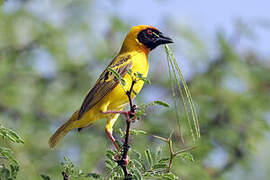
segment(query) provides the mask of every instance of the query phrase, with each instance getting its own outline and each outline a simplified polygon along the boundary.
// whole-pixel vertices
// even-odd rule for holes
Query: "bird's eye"
[[[148,35],[152,35],[153,34],[152,30],[148,29],[147,32]]]

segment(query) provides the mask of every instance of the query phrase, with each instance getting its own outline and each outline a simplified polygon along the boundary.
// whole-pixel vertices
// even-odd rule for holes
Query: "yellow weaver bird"
[[[106,114],[105,112],[110,110],[121,111],[128,104],[128,98],[119,81],[108,69],[109,67],[119,73],[126,82],[124,86],[126,90],[130,89],[132,80],[129,74],[127,73],[128,69],[135,73],[139,72],[145,77],[147,76],[149,67],[148,58],[149,52],[161,44],[173,43],[172,39],[165,36],[157,29],[151,26],[145,25],[139,25],[131,28],[124,41],[121,49],[117,56],[112,61],[104,71],[96,82],[93,88],[89,91],[82,104],[79,110],[75,111],[71,117],[49,138],[49,146],[52,148],[70,131],[74,128],[82,128],[90,125],[100,119],[106,118],[107,120],[105,131],[108,136],[118,150],[119,149],[112,134],[113,126],[119,115],[120,114]],[[135,92],[139,93],[143,86],[144,82],[142,81],[137,81],[133,88]],[[132,98],[134,98],[136,94],[132,94]]]

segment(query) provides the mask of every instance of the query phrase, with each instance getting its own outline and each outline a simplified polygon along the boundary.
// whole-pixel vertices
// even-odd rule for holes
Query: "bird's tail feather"
[[[57,130],[50,138],[49,140],[49,144],[50,148],[54,148],[58,142],[60,142],[65,135],[74,128],[72,124],[73,124],[73,122],[77,120],[78,116],[78,112],[77,111],[73,113],[73,114],[67,122],[66,122],[58,129]]]

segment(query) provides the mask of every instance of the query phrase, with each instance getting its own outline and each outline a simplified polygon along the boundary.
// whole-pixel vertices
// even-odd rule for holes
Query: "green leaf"
[[[106,152],[106,156],[107,158],[112,160],[114,156],[115,155],[113,151],[109,150],[107,151]]]
[[[140,161],[142,161],[142,157],[141,153],[138,152],[132,148],[130,149],[135,155],[137,160],[138,159]]]
[[[101,175],[100,175],[96,173],[89,173],[84,176],[85,177],[90,177],[96,179],[101,179]]]
[[[151,84],[150,80],[146,77],[143,77],[143,74],[138,72],[136,73],[135,74],[135,75],[138,79],[143,81],[147,84],[150,85]]]
[[[135,167],[132,169],[134,173],[134,179],[137,180],[142,180],[142,176],[140,171]]]
[[[165,163],[169,162],[169,158],[163,158],[159,160],[159,163]]]
[[[1,179],[6,180],[15,180],[17,176],[19,170],[19,166],[15,165],[13,165],[11,164],[9,169],[4,166],[4,164],[1,164],[0,169],[0,179],[3,180]]]
[[[129,67],[127,70],[127,72],[131,77],[133,77],[132,71]]]
[[[133,88],[133,92],[135,95],[139,95],[138,94]]]
[[[153,177],[164,180],[175,180],[179,179],[177,176],[170,172],[171,173],[158,172],[156,172],[152,174],[152,178]]]
[[[142,166],[141,162],[137,161],[139,160],[133,159],[132,160],[135,166],[139,169],[140,169],[144,170],[143,165]]]
[[[148,148],[145,152],[146,158],[147,156],[147,160],[148,162],[150,167],[154,166],[153,165],[153,158],[150,150]]]
[[[146,171],[146,167],[143,160],[142,161],[142,157],[141,153],[140,153],[135,150],[131,148],[130,150],[134,155],[136,158],[134,159],[133,160],[136,165],[137,160],[140,165],[138,166],[142,166],[143,171]]]
[[[135,116],[138,117],[146,115],[146,109],[141,107],[137,107],[136,109],[136,113]]]
[[[163,106],[168,108],[171,106],[169,104],[163,101],[158,100],[156,101],[151,102],[154,104],[152,105],[158,105]]]
[[[77,172],[79,171],[74,168],[75,167],[72,161],[66,156],[64,156],[64,162],[60,163],[62,164],[62,171],[64,171],[70,176],[78,176],[79,173]]]
[[[8,169],[4,167],[4,169],[3,167],[1,171],[0,172],[0,179],[5,179],[3,180],[7,179],[8,180],[10,176],[10,172],[9,169]]]
[[[194,159],[192,154],[188,152],[186,152],[178,154],[182,157],[181,158],[187,161],[194,162]]]
[[[107,69],[114,74],[114,75],[120,82],[122,86],[125,86],[126,82],[125,81],[118,72],[113,69],[109,67]]]
[[[120,135],[120,137],[124,137],[125,136],[125,132],[120,128],[114,131]]]
[[[145,172],[143,176],[147,178],[149,178],[153,177],[151,173],[150,172],[146,172],[146,174]]]
[[[41,178],[44,180],[50,180],[52,179],[48,176],[43,174],[41,174]]]
[[[159,100],[155,100],[157,101],[153,101],[148,104],[142,103],[144,104],[139,104],[141,105],[137,106],[136,115],[137,117],[145,115],[146,109],[147,108],[150,106],[161,105],[159,106],[167,107],[167,108],[171,106],[167,103]]]
[[[24,143],[23,139],[14,131],[4,127],[0,124],[0,136],[13,142],[20,143]]]
[[[139,135],[144,135],[147,133],[145,131],[141,130],[139,130],[131,129],[130,132],[131,135],[136,135],[134,136]]]
[[[11,165],[13,164],[10,165],[11,177],[14,179],[16,179],[19,169],[19,166],[17,165]]]
[[[8,148],[0,147],[0,157],[1,155],[4,159],[5,158],[10,161],[10,162],[16,164],[14,165],[18,165],[18,162],[13,158],[12,154],[12,150]]]
[[[116,167],[117,164],[113,161],[109,159],[107,159],[106,161],[105,159],[106,168],[107,168],[111,170],[115,167]]]
[[[168,167],[168,163],[157,163],[159,164],[155,164],[153,167],[153,169],[167,169]]]
[[[180,178],[178,177],[172,173],[170,172],[171,173],[167,173],[163,175],[163,178],[169,180],[176,180]]]

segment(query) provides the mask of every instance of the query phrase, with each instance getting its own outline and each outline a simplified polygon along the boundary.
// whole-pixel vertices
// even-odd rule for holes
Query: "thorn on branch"
[[[170,172],[171,171],[173,159],[178,155],[185,152],[190,151],[198,147],[195,146],[186,148],[176,152],[174,151],[173,146],[172,136],[174,132],[174,130],[172,130],[168,138],[166,138],[154,135],[152,136],[154,137],[168,143],[169,148],[170,152],[170,159],[168,168],[168,172]]]

